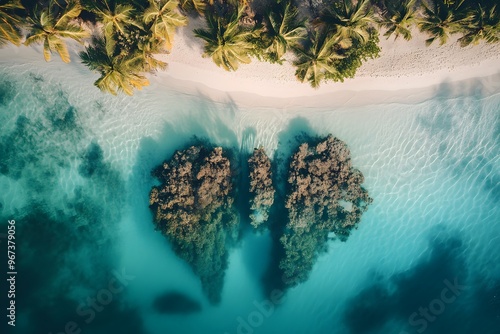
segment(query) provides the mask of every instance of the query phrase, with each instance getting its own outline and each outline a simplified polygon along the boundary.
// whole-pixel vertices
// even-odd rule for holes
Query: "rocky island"
[[[200,277],[203,289],[212,303],[217,303],[220,299],[220,294],[223,284],[224,272],[227,267],[227,251],[226,240],[232,236],[237,229],[238,223],[238,217],[234,208],[233,186],[230,162],[221,147],[211,148],[200,146],[192,146],[185,150],[175,152],[172,158],[153,171],[153,175],[161,182],[160,186],[153,187],[150,194],[150,206],[154,214],[154,221],[158,230],[162,231],[169,239],[175,252],[183,259],[189,263],[196,275]]]
[[[282,278],[286,286],[291,286],[304,282],[312,269],[318,254],[327,250],[329,238],[333,237],[346,241],[352,229],[357,227],[362,215],[367,209],[372,200],[367,191],[361,186],[364,181],[363,173],[352,167],[350,152],[346,143],[330,135],[323,139],[315,139],[310,142],[303,143],[291,157],[288,173],[286,202],[285,206],[288,213],[288,222],[280,239],[284,251],[283,256],[278,265],[283,272]]]

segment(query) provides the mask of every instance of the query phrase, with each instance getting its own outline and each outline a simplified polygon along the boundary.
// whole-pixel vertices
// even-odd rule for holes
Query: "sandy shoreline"
[[[419,97],[413,96],[417,101],[433,92],[437,85],[470,79],[486,77],[500,73],[500,43],[479,45],[462,48],[455,42],[460,36],[453,37],[445,46],[440,46],[436,43],[429,47],[425,47],[426,36],[414,28],[412,41],[380,38],[381,53],[379,58],[366,61],[358,71],[355,78],[336,83],[332,82],[323,83],[318,90],[311,88],[308,83],[301,83],[294,77],[295,69],[291,64],[286,62],[282,65],[266,63],[253,59],[251,64],[243,65],[235,72],[228,72],[218,67],[208,58],[202,58],[202,41],[193,36],[192,30],[203,24],[198,20],[194,20],[190,25],[179,29],[171,53],[161,57],[169,63],[167,71],[158,73],[156,81],[172,83],[174,81],[188,91],[191,84],[196,90],[216,99],[227,97],[240,101],[244,94],[258,95],[261,101],[256,104],[263,105],[271,98],[285,98],[284,104],[296,104],[297,100],[309,97],[315,97],[311,102],[316,105],[325,105],[334,100],[336,105],[343,105],[354,99],[362,98],[360,92],[372,91],[374,96],[385,94],[384,101],[397,91],[408,90],[404,95],[412,95],[410,90],[420,90]],[[255,104],[251,99],[244,104]]]
[[[295,69],[288,61],[282,65],[266,63],[253,59],[251,64],[243,65],[235,72],[228,72],[216,66],[211,59],[202,57],[203,41],[194,37],[192,30],[203,25],[203,21],[199,19],[192,19],[189,25],[178,30],[171,53],[158,56],[169,64],[167,70],[149,76],[152,86],[143,88],[146,94],[152,90],[174,90],[184,94],[202,96],[225,103],[229,101],[248,106],[263,107],[276,107],[282,109],[297,107],[321,107],[354,106],[392,102],[405,103],[414,103],[434,97],[446,85],[459,81],[464,83],[452,86],[458,95],[462,89],[470,90],[480,82],[484,88],[494,93],[500,79],[500,43],[479,45],[462,48],[455,42],[458,36],[443,46],[434,45],[425,47],[425,35],[414,29],[412,41],[387,39],[381,35],[380,44],[382,50],[379,58],[366,61],[358,71],[354,79],[346,79],[343,83],[328,82],[321,85],[319,89],[312,89],[308,83],[301,83],[294,77]],[[22,62],[38,66],[45,63],[41,51],[41,46],[25,47],[6,46],[0,50],[0,64],[9,65]],[[86,69],[78,60],[78,53],[85,47],[75,42],[68,40],[72,61],[69,65],[64,64],[56,54],[48,66],[64,73],[64,66],[73,66],[80,73],[96,80],[98,75]]]

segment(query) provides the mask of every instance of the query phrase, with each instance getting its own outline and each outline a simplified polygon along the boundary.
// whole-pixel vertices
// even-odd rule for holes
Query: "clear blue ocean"
[[[500,334],[500,76],[489,77],[487,90],[480,80],[464,83],[443,84],[435,88],[432,98],[413,103],[388,102],[356,107],[315,108],[249,108],[231,101],[213,102],[202,94],[192,95],[166,89],[154,81],[150,87],[132,97],[104,95],[91,85],[94,79],[81,64],[34,63],[17,58],[0,64],[0,199],[1,233],[6,233],[8,220],[16,220],[16,326],[6,333],[167,334],[337,334],[379,333]],[[266,292],[265,274],[270,261],[271,239],[268,233],[246,232],[239,244],[231,250],[219,305],[210,305],[189,265],[175,255],[167,239],[154,229],[148,199],[150,189],[157,182],[151,175],[151,170],[191,141],[193,136],[246,154],[259,145],[265,146],[277,164],[295,146],[294,138],[302,133],[321,136],[332,134],[349,144],[354,166],[365,174],[365,185],[374,201],[347,242],[332,241],[326,254],[320,255],[307,282],[288,290],[276,304]]]

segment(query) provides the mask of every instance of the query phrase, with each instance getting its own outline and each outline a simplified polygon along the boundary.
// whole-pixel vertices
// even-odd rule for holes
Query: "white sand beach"
[[[311,88],[308,83],[300,83],[294,76],[295,70],[290,60],[282,65],[263,62],[253,59],[250,64],[244,64],[235,72],[228,72],[216,66],[211,59],[201,57],[203,50],[202,40],[194,37],[192,30],[203,25],[202,21],[193,19],[188,26],[179,29],[170,54],[160,56],[169,64],[167,70],[158,74],[159,79],[170,84],[175,81],[187,90],[195,89],[213,97],[230,94],[234,99],[241,100],[241,93],[252,93],[263,97],[286,98],[291,105],[297,98],[316,97],[310,102],[316,105],[325,105],[333,100],[344,103],[352,99],[356,92],[364,91],[362,99],[367,103],[367,91],[396,91],[434,86],[446,82],[452,82],[475,78],[486,77],[500,72],[500,43],[490,44],[483,43],[463,48],[456,42],[459,36],[453,37],[447,44],[440,46],[437,42],[429,47],[425,46],[426,35],[414,28],[412,40],[397,39],[380,36],[381,53],[379,58],[366,60],[353,79],[347,79],[343,82],[332,82],[324,83],[317,89]],[[380,93],[373,94],[373,98],[380,97]],[[245,104],[253,104],[257,102],[249,100]],[[405,96],[409,98],[412,94],[408,92]],[[331,94],[335,94],[335,98],[331,99]],[[386,100],[388,94],[384,94]]]
[[[203,41],[194,36],[193,29],[204,26],[203,19],[191,19],[189,25],[178,29],[171,52],[157,56],[168,63],[168,68],[149,76],[151,85],[188,94],[202,94],[216,101],[236,101],[247,106],[279,107],[296,106],[324,107],[360,105],[393,101],[410,103],[427,99],[434,94],[436,86],[446,83],[462,81],[467,85],[467,79],[484,80],[497,80],[492,77],[500,73],[500,43],[488,44],[483,42],[479,44],[462,48],[456,41],[460,36],[453,37],[447,44],[440,46],[437,42],[429,47],[425,46],[426,35],[414,28],[412,40],[408,40],[380,37],[381,54],[377,59],[368,59],[358,70],[354,78],[339,82],[322,83],[318,89],[311,88],[307,82],[301,83],[294,77],[295,69],[291,62],[292,55],[287,55],[287,61],[282,65],[263,62],[253,58],[251,64],[242,64],[236,72],[228,72],[216,66],[210,58],[203,58]],[[37,65],[43,58],[41,45],[16,47],[11,45],[3,47],[0,51],[0,64],[12,62]],[[70,65],[63,64],[58,55],[54,54],[48,66],[64,73],[66,66],[74,66],[79,73],[97,78],[79,62],[78,53],[83,50],[84,46],[68,39],[72,61]],[[485,81],[486,90],[491,86]],[[153,87],[145,87],[146,92]]]

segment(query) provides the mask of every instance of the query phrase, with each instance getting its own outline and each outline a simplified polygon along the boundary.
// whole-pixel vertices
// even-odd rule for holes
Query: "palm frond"
[[[326,75],[331,75],[337,73],[337,70],[332,62],[336,59],[344,57],[335,51],[334,46],[340,42],[340,38],[324,31],[319,31],[313,36],[312,43],[309,47],[293,47],[297,57],[293,64],[297,67],[296,76],[301,82],[308,81],[313,88],[317,88]]]
[[[355,3],[351,0],[341,0],[340,2],[333,5],[328,8],[321,14],[319,23],[327,27],[329,31],[334,33],[341,38],[352,38],[364,43],[369,39],[369,30],[376,22],[375,18],[372,11],[369,7],[369,0],[360,0]]]
[[[179,3],[178,0],[162,0],[160,1],[150,0],[150,5],[143,15],[143,21],[147,24],[151,24],[151,30],[154,37],[164,41],[166,50],[170,50],[172,46],[175,32],[177,27],[184,26],[187,24],[187,18],[176,10]]]
[[[131,55],[123,55],[115,56],[107,52],[106,45],[106,41],[101,37],[95,37],[92,42],[92,45],[88,46],[85,51],[80,53],[80,57],[83,63],[92,70],[98,71],[101,75],[99,79],[95,82],[95,86],[103,91],[115,95],[121,91],[128,95],[132,95],[135,89],[141,89],[149,84],[147,78],[140,73],[146,68],[144,63],[143,54],[139,52]]]
[[[30,45],[36,43],[43,43],[44,49],[43,51],[45,60],[49,61],[51,58],[50,54],[56,51],[64,62],[70,62],[70,57],[63,38],[70,38],[82,43],[82,39],[89,37],[89,33],[76,24],[71,21],[75,18],[82,12],[78,1],[69,1],[66,7],[61,7],[56,1],[50,1],[48,6],[37,10],[29,16],[30,28],[24,45]]]
[[[9,42],[15,45],[19,46],[21,43],[21,28],[23,21],[21,17],[16,14],[16,10],[25,9],[22,5],[19,0],[11,0],[0,4],[0,46]]]
[[[251,61],[249,54],[253,49],[252,45],[249,41],[251,33],[239,27],[238,23],[243,13],[241,7],[237,12],[232,14],[229,19],[217,16],[212,13],[208,13],[205,15],[207,27],[203,29],[194,29],[195,36],[205,41],[204,52],[204,57],[211,57],[216,65],[223,68],[228,71],[233,71],[237,69],[241,63],[247,64]]]
[[[422,3],[423,13],[423,17],[419,20],[418,24],[420,31],[427,33],[430,37],[426,41],[427,46],[431,45],[435,40],[439,40],[440,46],[446,43],[451,35],[459,32],[462,30],[463,26],[469,23],[472,17],[463,4],[464,0],[457,1],[453,3],[448,4],[441,0],[434,0],[431,6],[424,2]]]

